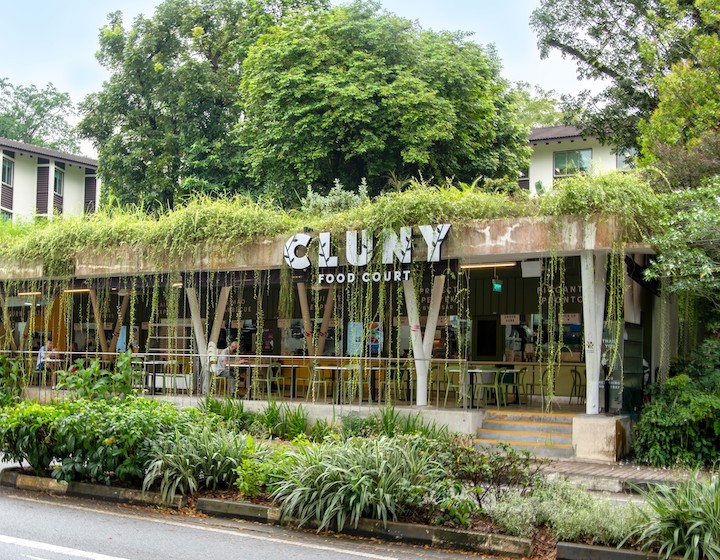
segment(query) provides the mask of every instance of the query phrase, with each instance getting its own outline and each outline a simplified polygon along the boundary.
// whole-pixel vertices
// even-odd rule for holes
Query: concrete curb
[[[92,498],[121,503],[156,506],[171,507],[178,509],[184,506],[187,501],[182,497],[176,497],[173,504],[169,506],[163,502],[159,493],[155,492],[144,492],[140,490],[79,482],[69,482],[60,481],[50,478],[24,474],[16,468],[8,468],[0,472],[0,485],[25,490],[48,492],[63,495]]]
[[[556,560],[641,560],[658,559],[657,553],[653,554],[637,551],[572,543],[558,542]],[[678,558],[673,555],[673,559]]]
[[[361,519],[356,528],[345,527],[341,533],[359,536],[378,538],[383,540],[433,546],[440,548],[458,549],[489,554],[499,554],[518,557],[529,556],[531,552],[531,541],[527,539],[496,534],[488,534],[415,524],[388,521],[386,527],[380,520]],[[291,519],[281,519],[279,508],[241,502],[233,502],[199,497],[196,504],[196,509],[210,515],[229,517],[235,517],[257,522],[298,526],[297,522]],[[317,525],[310,525],[312,529]]]

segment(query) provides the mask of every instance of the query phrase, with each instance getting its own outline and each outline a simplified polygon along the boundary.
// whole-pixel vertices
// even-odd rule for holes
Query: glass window
[[[59,196],[63,196],[64,188],[64,171],[56,168],[54,172],[54,193]]]
[[[563,177],[585,172],[589,171],[592,158],[592,149],[584,149],[582,150],[577,150],[558,152],[554,152],[554,177]]]
[[[637,156],[637,151],[634,147],[629,149],[621,152],[616,153],[616,168],[620,170],[625,170],[625,171],[633,169],[635,166],[635,159]]]
[[[6,158],[2,158],[2,183],[9,186],[13,187],[14,169],[14,162],[11,160]]]
[[[12,213],[8,211],[4,210],[0,210],[0,221],[11,222],[12,220]]]

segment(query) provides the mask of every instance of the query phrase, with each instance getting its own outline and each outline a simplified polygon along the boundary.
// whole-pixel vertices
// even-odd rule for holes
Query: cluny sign
[[[318,235],[317,253],[318,279],[319,284],[352,283],[359,279],[364,282],[394,281],[407,280],[411,271],[406,268],[401,270],[356,272],[352,271],[343,272],[338,270],[339,256],[334,252],[332,232],[323,232]],[[381,261],[382,265],[391,265],[396,260],[399,265],[409,265],[413,262],[412,227],[401,227],[399,233],[387,230],[382,234]],[[365,267],[371,262],[376,248],[376,239],[365,230],[359,231],[354,230],[345,232],[345,263],[352,267]],[[311,265],[309,248],[313,238],[309,233],[299,233],[292,236],[285,244],[283,254],[285,262],[294,270],[307,270]],[[416,226],[427,246],[426,262],[440,262],[442,246],[451,228],[451,224],[440,224],[435,226],[429,225]]]

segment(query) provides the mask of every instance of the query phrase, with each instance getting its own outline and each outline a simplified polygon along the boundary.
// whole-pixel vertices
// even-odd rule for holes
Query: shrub
[[[215,414],[223,419],[229,429],[240,432],[248,431],[256,421],[259,415],[256,413],[244,410],[244,401],[227,397],[222,400],[216,399],[208,396],[200,404],[199,408],[202,412]]]
[[[235,484],[237,477],[237,469],[252,450],[256,450],[251,435],[239,435],[220,426],[203,423],[197,423],[185,432],[178,431],[161,443],[153,448],[143,483],[143,489],[147,490],[157,483],[164,502],[171,504],[177,494],[184,495],[192,494],[203,488],[212,489],[228,489]]]
[[[652,402],[645,406],[639,422],[636,426],[634,448],[637,461],[655,466],[673,466],[678,464],[691,466],[710,465],[720,459],[720,394],[717,390],[711,391],[686,374],[682,374],[667,380],[662,388],[654,390]]]
[[[259,448],[255,447],[254,443],[249,439],[245,456],[236,470],[237,477],[235,485],[242,495],[252,498],[263,492],[272,492],[282,478],[282,474],[289,460],[289,453],[285,447],[277,447],[271,450],[264,446]]]
[[[82,399],[50,405],[43,405],[25,402],[5,410],[0,416],[0,444],[3,458],[15,461],[27,461],[38,474],[48,474],[53,461],[60,463],[52,471],[52,476],[60,480],[84,480],[109,484],[115,481],[138,482],[142,479],[150,450],[155,442],[162,441],[165,433],[193,423],[193,411],[179,412],[170,404],[138,398],[130,398],[125,400],[93,401]]]
[[[497,525],[501,527],[510,535],[527,537],[537,528],[544,526],[548,527],[558,539],[570,541],[588,540],[595,544],[616,545],[620,543],[628,532],[641,518],[640,509],[632,504],[618,504],[605,499],[595,497],[585,490],[563,480],[546,482],[537,486],[530,492],[524,492],[516,488],[490,498],[486,502],[485,511]]]
[[[93,360],[85,367],[83,360],[77,360],[74,366],[68,370],[58,372],[58,388],[68,390],[75,398],[98,399],[106,399],[116,396],[123,397],[131,395],[141,383],[142,377],[142,372],[134,369],[132,365],[132,355],[131,351],[118,354],[113,371],[101,368],[99,360]]]
[[[318,521],[319,529],[334,527],[341,530],[347,522],[355,528],[362,516],[381,520],[396,519],[411,495],[420,487],[423,493],[435,482],[445,477],[445,472],[433,456],[432,449],[420,438],[380,438],[374,439],[352,438],[336,444],[307,444],[291,454],[273,493],[273,497],[281,501],[281,515],[297,518],[301,526],[312,520]]]
[[[526,451],[518,451],[505,444],[501,444],[501,450],[480,450],[459,437],[448,444],[447,451],[450,455],[448,463],[449,473],[465,484],[476,498],[478,506],[482,508],[487,497],[491,496],[496,497],[512,488],[523,496],[544,480],[539,471],[543,462],[534,461],[530,453]]]
[[[24,371],[22,361],[7,358],[3,354],[0,358],[0,406],[7,406],[17,402],[20,400],[24,383]]]
[[[708,482],[700,482],[696,477],[674,488],[662,485],[646,490],[639,490],[651,511],[642,511],[643,518],[629,534],[625,540],[639,540],[644,551],[659,547],[659,556],[666,559],[674,555],[680,555],[687,560],[720,560],[720,484],[717,474]]]

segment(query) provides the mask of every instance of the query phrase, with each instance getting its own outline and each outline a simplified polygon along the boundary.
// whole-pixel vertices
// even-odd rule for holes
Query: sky
[[[137,14],[151,16],[160,0],[38,0],[29,4],[22,2],[7,2],[3,9],[3,54],[0,58],[0,78],[5,78],[15,85],[35,85],[40,88],[51,82],[59,91],[69,93],[74,103],[81,101],[87,94],[98,91],[109,74],[95,59],[99,30],[107,21],[107,14],[117,10],[123,12],[125,28],[129,28]],[[540,0],[381,0],[383,8],[398,15],[418,22],[422,27],[436,30],[465,31],[474,33],[471,40],[484,45],[494,44],[503,66],[503,77],[514,82],[522,81],[561,93],[575,94],[584,89],[597,89],[597,84],[577,81],[574,63],[553,52],[547,60],[541,60],[536,45],[537,40],[529,24],[531,12],[540,5]]]

